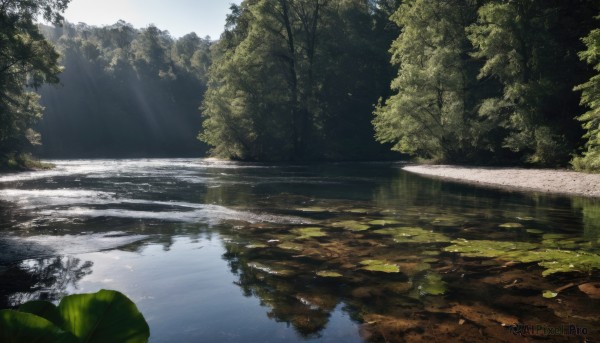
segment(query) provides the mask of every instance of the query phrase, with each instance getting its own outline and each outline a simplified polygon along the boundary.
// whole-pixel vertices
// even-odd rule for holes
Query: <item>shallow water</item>
[[[104,288],[118,290],[131,297],[149,322],[152,342],[350,342],[455,341],[579,341],[600,339],[600,301],[594,292],[583,292],[578,285],[596,285],[600,280],[600,203],[595,200],[489,190],[428,179],[402,172],[400,163],[331,164],[304,166],[245,164],[208,160],[178,159],[102,160],[56,161],[54,170],[0,176],[0,307],[16,306],[30,299],[58,300],[65,294],[91,292]],[[522,337],[515,336],[514,323],[521,323]],[[551,290],[556,296],[544,299],[541,292]],[[581,330],[573,334],[566,330],[575,326]]]

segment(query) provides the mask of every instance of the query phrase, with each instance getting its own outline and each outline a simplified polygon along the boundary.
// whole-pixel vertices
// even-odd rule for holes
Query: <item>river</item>
[[[13,307],[32,299],[58,300],[68,294],[110,289],[121,291],[134,301],[150,325],[152,342],[387,342],[417,341],[515,341],[516,324],[531,328],[518,341],[562,341],[573,336],[600,339],[600,301],[595,292],[578,285],[596,285],[600,277],[600,202],[590,199],[493,190],[429,179],[403,172],[399,163],[336,163],[299,166],[236,163],[207,159],[139,159],[135,160],[80,160],[52,161],[57,167],[51,170],[0,175],[0,308]],[[586,329],[575,334],[551,329],[574,327]]]

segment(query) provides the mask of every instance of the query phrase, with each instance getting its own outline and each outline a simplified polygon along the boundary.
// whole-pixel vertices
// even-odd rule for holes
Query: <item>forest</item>
[[[46,108],[44,119],[36,127],[44,139],[39,151],[43,156],[62,157],[143,157],[202,156],[207,148],[195,138],[201,128],[201,119],[198,111],[206,85],[206,76],[210,63],[210,40],[198,37],[194,32],[175,40],[165,31],[153,26],[138,30],[125,22],[121,21],[113,25],[102,27],[66,23],[56,27],[41,26],[41,31],[60,53],[64,71],[60,76],[60,84],[43,86],[39,90],[42,105]]]
[[[31,150],[45,157],[213,156],[246,161],[362,160],[415,158],[436,162],[487,165],[571,166],[578,170],[599,171],[600,165],[600,4],[594,0],[403,0],[247,0],[231,7],[222,36],[216,41],[192,33],[177,39],[155,26],[138,29],[123,21],[104,27],[65,23],[61,15],[69,0],[14,1],[1,0],[0,10],[0,156],[5,162]],[[38,25],[34,19],[41,15],[56,26]]]

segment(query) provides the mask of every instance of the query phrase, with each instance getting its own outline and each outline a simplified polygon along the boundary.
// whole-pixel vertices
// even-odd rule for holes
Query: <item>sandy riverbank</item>
[[[565,170],[543,169],[499,168],[454,166],[448,165],[415,165],[402,168],[409,172],[461,182],[496,187],[549,193],[577,195],[600,198],[600,174],[589,174]]]

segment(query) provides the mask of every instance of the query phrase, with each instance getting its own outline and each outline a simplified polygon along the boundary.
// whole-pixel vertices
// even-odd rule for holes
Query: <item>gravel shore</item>
[[[590,174],[565,170],[543,169],[499,168],[454,166],[450,165],[412,165],[402,168],[409,172],[461,182],[495,187],[516,189],[539,192],[575,195],[600,198],[600,174]]]

